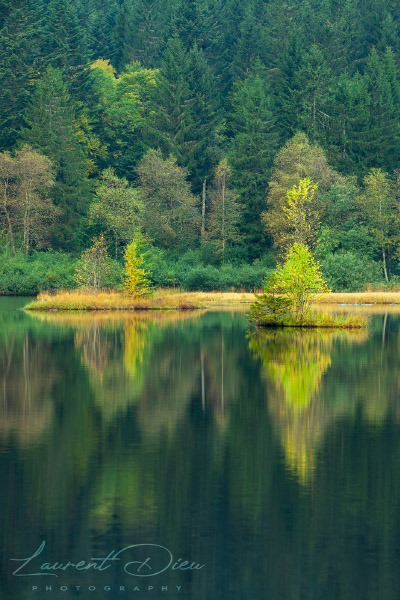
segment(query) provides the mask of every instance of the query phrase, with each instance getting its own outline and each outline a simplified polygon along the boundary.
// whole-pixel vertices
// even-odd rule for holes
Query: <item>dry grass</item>
[[[92,292],[80,290],[65,291],[54,293],[40,293],[36,300],[27,305],[26,309],[31,310],[152,310],[192,309],[214,307],[220,307],[245,306],[254,301],[254,294],[243,292],[180,292],[169,289],[159,289],[152,297],[143,299],[135,299],[117,291],[106,291]],[[325,294],[319,299],[318,304],[343,305],[400,305],[400,292],[363,292],[359,293],[335,293]]]
[[[331,293],[322,295],[318,302],[319,303],[332,303],[355,304],[400,304],[400,292],[396,291],[393,292],[389,291],[373,291],[369,292],[345,293]]]
[[[40,293],[36,300],[24,307],[28,310],[135,310],[170,310],[174,309],[187,310],[219,305],[223,306],[241,303],[251,303],[254,298],[254,294],[226,293],[186,292],[182,293],[171,290],[160,289],[150,298],[135,299],[117,291],[105,291],[93,292],[78,290],[64,291],[53,294],[47,293]]]

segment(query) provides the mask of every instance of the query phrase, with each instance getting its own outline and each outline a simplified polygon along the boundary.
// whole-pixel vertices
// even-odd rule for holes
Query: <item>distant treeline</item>
[[[400,3],[389,0],[125,0],[0,0],[0,242],[5,262],[48,249],[78,255],[104,233],[112,259],[120,262],[124,248],[139,227],[148,238],[162,279],[184,286],[189,270],[196,269],[200,287],[212,286],[213,273],[232,264],[255,270],[272,266],[282,253],[282,237],[285,232],[284,208],[288,192],[305,177],[317,185],[311,212],[314,235],[311,244],[329,282],[335,289],[348,289],[395,278],[398,274],[400,133]]]

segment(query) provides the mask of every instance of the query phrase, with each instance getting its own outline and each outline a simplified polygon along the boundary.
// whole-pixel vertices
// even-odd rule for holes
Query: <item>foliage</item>
[[[383,283],[383,275],[381,266],[369,257],[353,251],[346,251],[342,250],[332,254],[325,256],[321,263],[321,270],[330,288],[335,292],[353,292],[363,290],[368,284]]]
[[[307,240],[321,260],[343,251],[381,261],[386,282],[399,275],[398,168],[400,161],[400,10],[393,0],[355,1],[293,2],[238,0],[87,0],[1,0],[0,5],[0,150],[6,171],[24,144],[50,161],[53,184],[33,187],[22,199],[22,172],[1,178],[0,234],[12,252],[52,248],[80,254],[102,231],[116,258],[139,226],[158,248],[168,250],[172,256],[202,247],[198,267],[205,270],[219,263],[252,262],[275,248],[281,256],[296,238],[288,213],[287,194],[307,178],[317,185],[306,220],[310,228]],[[220,231],[233,234],[217,236],[221,220],[221,186],[212,180],[224,156],[230,165],[228,193],[236,206]],[[171,281],[182,282],[185,277],[176,272]],[[207,218],[210,244],[204,242]],[[132,215],[128,195],[134,200],[135,210]],[[215,283],[224,285],[222,276],[218,275]],[[26,160],[26,175],[33,163]]]
[[[400,217],[398,213],[397,202],[394,191],[394,187],[389,178],[388,174],[379,169],[373,169],[364,177],[364,192],[359,199],[359,203],[360,211],[366,223],[372,237],[380,249],[383,269],[386,283],[389,279],[387,263],[390,258],[391,252],[394,246],[398,245],[400,238],[398,231],[400,223]]]
[[[193,245],[200,232],[200,217],[198,209],[198,198],[192,194],[187,178],[187,170],[179,166],[174,158],[163,159],[161,151],[149,150],[142,160],[137,170],[139,177],[142,203],[141,218],[143,229],[156,245],[163,248],[187,248]]]
[[[61,71],[49,66],[36,84],[24,117],[26,126],[22,129],[21,134],[22,141],[27,143],[50,159],[55,170],[56,180],[53,192],[54,203],[61,212],[61,218],[52,232],[53,246],[65,249],[74,249],[74,236],[76,228],[82,216],[87,208],[89,195],[89,186],[86,175],[86,164],[83,147],[79,144],[77,123],[75,117],[75,107],[72,101]]]
[[[138,216],[140,203],[138,197],[140,192],[130,186],[125,178],[119,179],[112,168],[107,168],[102,174],[100,183],[96,189],[95,198],[90,206],[89,213],[89,221],[92,225],[96,226],[111,237],[114,248],[115,258],[118,259],[118,252],[121,244],[129,241],[132,237],[136,228],[138,227]]]
[[[0,295],[11,295],[30,296],[46,290],[70,289],[76,286],[75,278],[76,260],[69,255],[51,251],[45,252],[32,252],[29,256],[18,250],[14,256],[9,252],[2,251],[0,255]]]
[[[104,168],[110,167],[115,169],[118,175],[132,179],[133,170],[145,152],[143,132],[149,112],[149,100],[155,88],[157,71],[150,69],[145,69],[137,62],[130,62],[117,77],[114,68],[108,60],[98,60],[90,65],[89,81],[93,96],[91,110],[93,122],[93,131],[97,136],[102,147],[102,155],[100,159],[100,165]]]
[[[263,235],[260,217],[265,205],[265,195],[267,188],[273,156],[277,148],[277,136],[276,125],[273,113],[271,96],[266,75],[258,63],[256,70],[243,80],[237,81],[232,91],[231,106],[227,116],[227,133],[229,140],[229,160],[232,167],[232,182],[240,197],[243,215],[240,225],[240,230],[245,242],[252,250],[253,256],[257,256],[257,250],[263,243]]]
[[[264,288],[264,293],[258,296],[250,311],[250,319],[254,321],[259,325],[276,324],[296,324],[301,325],[311,318],[311,304],[316,301],[319,294],[329,292],[328,287],[322,277],[318,264],[314,259],[309,249],[306,245],[296,242],[289,250],[284,264],[278,266],[276,272],[270,276]]]
[[[21,232],[20,237],[20,246],[27,255],[34,248],[39,249],[47,246],[50,234],[50,228],[57,216],[57,211],[49,197],[49,193],[54,184],[52,164],[48,158],[24,144],[12,157],[8,152],[0,154],[0,191],[2,200],[1,211],[4,222],[6,234],[11,251],[14,255],[16,251],[17,232]]]
[[[286,218],[288,233],[283,232],[281,244],[283,246],[295,243],[311,246],[315,240],[316,231],[318,220],[318,214],[314,206],[313,199],[318,186],[317,184],[313,184],[309,178],[305,178],[300,181],[298,185],[293,187],[287,194],[287,205],[282,208]]]
[[[108,286],[113,267],[113,264],[110,262],[107,251],[107,246],[102,233],[94,242],[90,248],[84,251],[78,264],[76,271],[76,281],[80,287],[97,290]]]
[[[231,169],[226,159],[222,159],[218,165],[216,170],[212,188],[210,194],[211,207],[209,213],[207,229],[207,238],[215,249],[216,253],[222,258],[222,262],[225,262],[226,251],[228,244],[232,244],[239,239],[238,230],[238,225],[240,217],[240,209],[238,203],[238,196],[229,186],[231,175]]]
[[[150,283],[151,272],[146,269],[146,253],[144,249],[145,243],[142,235],[139,231],[135,237],[126,248],[124,256],[125,263],[124,276],[124,286],[127,293],[134,298],[139,297],[148,296],[152,294],[151,281]]]
[[[318,195],[329,190],[333,185],[343,183],[344,179],[330,167],[322,148],[315,144],[311,144],[305,134],[299,132],[282,148],[275,158],[272,176],[269,185],[267,203],[269,209],[262,214],[263,222],[275,245],[281,251],[286,247],[286,235],[289,225],[284,208],[287,204],[288,193],[304,179],[310,179],[318,185],[318,194],[315,194],[313,213],[317,209],[319,202]]]

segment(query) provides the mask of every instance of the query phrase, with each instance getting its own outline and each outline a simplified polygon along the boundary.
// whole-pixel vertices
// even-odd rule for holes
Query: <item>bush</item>
[[[383,282],[382,268],[379,264],[371,259],[350,251],[340,251],[326,257],[321,264],[321,270],[331,290],[335,292],[354,292],[361,291],[369,284],[375,284]]]
[[[0,254],[0,294],[5,295],[34,295],[41,291],[73,288],[76,285],[74,277],[76,265],[76,260],[69,255],[49,251],[47,252],[36,252],[29,256],[22,253],[17,253],[15,257],[6,252]]]
[[[204,264],[201,259],[203,255],[200,250],[189,251],[179,257],[168,255],[162,249],[151,248],[148,255],[148,263],[152,273],[152,280],[154,285],[162,287],[176,287],[190,291],[219,291],[242,290],[251,291],[262,288],[265,277],[272,271],[261,260],[252,265],[244,264],[235,265],[229,264],[218,266],[211,264]]]

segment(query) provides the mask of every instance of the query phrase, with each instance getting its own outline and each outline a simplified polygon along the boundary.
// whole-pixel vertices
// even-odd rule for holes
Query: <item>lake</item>
[[[400,598],[400,311],[375,309],[368,331],[277,331],[250,335],[243,311],[106,314],[26,314],[20,309],[27,299],[0,298],[0,465],[1,473],[0,530],[2,550],[0,596],[2,600],[81,598],[199,600],[387,600]]]

